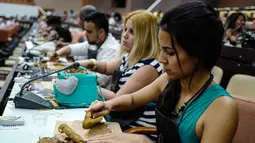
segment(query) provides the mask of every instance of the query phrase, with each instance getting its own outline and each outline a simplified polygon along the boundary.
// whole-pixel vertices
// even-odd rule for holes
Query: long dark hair
[[[236,20],[240,17],[238,16],[243,16],[244,17],[244,21],[246,21],[246,15],[240,12],[235,12],[237,13],[232,13],[227,19],[225,27],[227,28],[225,29],[235,29],[236,28],[235,25]]]
[[[192,78],[199,67],[197,66],[202,65],[206,69],[211,70],[213,66],[215,66],[220,54],[222,48],[222,44],[224,29],[223,24],[214,8],[206,3],[199,1],[195,1],[182,4],[165,13],[160,23],[161,30],[168,32],[171,36],[172,46],[176,53],[180,69],[182,70],[178,54],[176,51],[174,44],[173,37],[175,37],[179,45],[191,56],[197,58],[197,61],[195,69],[192,73],[190,83],[191,83]],[[160,97],[162,102],[160,105],[163,113],[168,114],[175,110],[175,107],[179,99],[181,90],[180,80],[176,80],[174,81],[170,81],[166,89]]]

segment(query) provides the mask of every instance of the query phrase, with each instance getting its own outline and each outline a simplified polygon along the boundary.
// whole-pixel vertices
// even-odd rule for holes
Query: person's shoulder
[[[237,105],[236,101],[234,100],[235,99],[230,96],[221,96],[214,101],[215,103],[216,104],[222,106],[233,106],[233,107]]]
[[[120,45],[117,41],[111,40],[108,39],[102,46],[101,48],[107,50],[118,50],[120,47]]]
[[[237,112],[238,110],[238,106],[234,98],[230,96],[229,96],[224,95],[220,96],[213,101],[209,107],[209,113],[214,113],[212,114],[219,112],[217,113],[221,112],[225,112],[227,114],[231,112]]]
[[[224,88],[217,84],[213,84],[215,85],[211,85],[208,89],[208,90],[205,91],[210,97],[216,99],[211,103],[210,108],[217,109],[215,110],[226,108],[236,108],[237,106],[237,104],[233,97],[227,92]]]
[[[119,46],[121,44],[116,40],[115,36],[114,38],[110,32],[107,37],[106,42],[107,44],[111,44]]]

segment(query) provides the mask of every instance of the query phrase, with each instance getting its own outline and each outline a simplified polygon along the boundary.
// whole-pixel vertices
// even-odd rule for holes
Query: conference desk
[[[14,128],[10,129],[0,129],[0,138],[2,143],[35,143],[38,141],[39,137],[52,137],[54,132],[56,121],[66,121],[83,120],[85,115],[85,108],[75,109],[53,110],[37,110],[23,109],[19,109],[15,108],[13,101],[8,101],[8,102],[4,111],[3,116],[21,116],[25,121],[25,125],[21,126],[15,126]],[[40,126],[39,127],[37,123],[34,123],[34,118],[32,116],[40,114],[48,116],[46,121],[46,125],[44,126]],[[10,98],[14,98],[16,94],[20,91],[20,85],[17,83],[15,83],[11,92]]]

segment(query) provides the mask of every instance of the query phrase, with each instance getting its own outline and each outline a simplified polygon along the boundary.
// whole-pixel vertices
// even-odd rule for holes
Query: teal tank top
[[[199,143],[200,141],[200,139],[196,136],[195,129],[197,121],[204,112],[214,100],[222,96],[228,96],[232,98],[228,92],[219,85],[217,84],[216,84],[209,87],[204,91],[200,97],[195,100],[189,105],[187,107],[179,117],[178,116],[177,122],[179,125],[179,132],[181,140],[182,143]]]

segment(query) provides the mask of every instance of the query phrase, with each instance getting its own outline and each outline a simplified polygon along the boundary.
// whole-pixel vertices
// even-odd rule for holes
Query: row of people
[[[74,55],[72,56],[82,55],[91,56],[90,51],[95,47],[97,52],[95,56],[96,60],[93,59],[78,61],[81,65],[94,71],[99,73],[99,81],[103,86],[112,90],[102,89],[103,94],[107,100],[126,94],[134,92],[148,85],[162,74],[162,70],[158,61],[156,60],[160,52],[157,35],[158,28],[157,23],[157,19],[151,13],[141,10],[129,14],[125,20],[125,29],[122,36],[121,49],[118,47],[120,46],[108,31],[108,21],[103,13],[97,12],[92,13],[85,18],[84,27],[86,31],[86,35],[87,41],[85,42],[67,46],[55,52],[52,57],[53,59],[61,56],[65,56]],[[123,122],[122,127],[125,128],[130,125],[131,121],[136,121],[141,115],[140,113],[135,119],[133,116],[130,122],[121,121]],[[152,108],[147,108],[146,112],[142,111],[144,117],[147,113],[155,110]],[[113,82],[107,78],[107,75],[113,75]],[[142,23],[147,23],[149,27],[144,27]],[[123,55],[118,56],[120,51]],[[120,117],[114,118],[120,120]],[[156,122],[152,123],[154,127]],[[138,124],[141,126],[145,124]],[[155,111],[153,115],[155,116]]]
[[[111,114],[113,121],[119,121],[123,129],[138,126],[157,126],[158,132],[158,139],[162,142],[170,142],[174,140],[178,140],[184,143],[189,142],[231,142],[236,131],[238,119],[237,106],[235,102],[229,94],[219,85],[214,82],[211,70],[216,63],[220,55],[224,31],[223,24],[214,8],[202,2],[196,1],[182,4],[165,13],[160,23],[160,30],[158,30],[157,18],[147,11],[141,10],[135,11],[127,15],[124,24],[124,29],[122,35],[120,49],[117,41],[110,35],[108,30],[109,26],[106,16],[102,13],[98,12],[94,12],[84,17],[84,28],[86,32],[86,42],[73,45],[69,45],[57,51],[52,55],[52,59],[62,56],[75,55],[83,55],[88,56],[88,60],[77,61],[83,66],[93,71],[103,74],[102,79],[107,80],[111,88],[103,89],[103,94],[107,100],[106,102],[95,101],[87,111],[93,111],[95,117],[108,115],[112,111],[133,110],[136,114],[127,114],[128,120],[120,121],[123,117],[122,113]],[[91,138],[88,142],[118,142],[121,138],[123,142],[150,141],[143,136],[119,134],[117,135],[108,135]],[[173,134],[179,134],[180,139],[176,136],[171,136],[171,129]],[[112,83],[107,77],[107,75],[112,75]],[[163,66],[165,72],[163,75],[160,62]],[[155,119],[157,115],[157,123]]]
[[[87,111],[93,111],[93,117],[109,115],[111,111],[135,110],[139,107],[142,107],[151,102],[156,102],[156,122],[159,142],[180,142],[184,143],[211,142],[231,142],[235,134],[238,123],[238,114],[237,105],[233,98],[219,85],[214,82],[211,72],[212,67],[216,64],[221,52],[224,29],[223,24],[217,14],[213,7],[202,2],[196,1],[182,4],[165,13],[160,23],[160,29],[158,35],[160,47],[161,51],[158,60],[163,65],[165,73],[148,85],[134,92],[129,93],[125,92],[125,95],[118,96],[105,102],[97,101],[93,103]],[[123,142],[152,142],[144,136],[125,134],[110,134],[106,135],[98,136],[89,139],[88,142],[119,142],[120,139]],[[105,64],[92,61],[85,66],[92,69],[105,70]],[[132,21],[134,35],[134,39],[140,36],[144,37],[146,32],[140,35],[135,32],[135,22]],[[122,43],[125,44],[124,36],[129,28],[129,20],[125,25],[125,32],[123,32]],[[149,30],[151,23],[142,24],[141,30],[145,26]],[[147,75],[142,75],[135,78],[139,79]],[[147,120],[149,123],[154,121]],[[136,12],[130,13],[134,15]],[[145,39],[149,42],[151,40]]]

